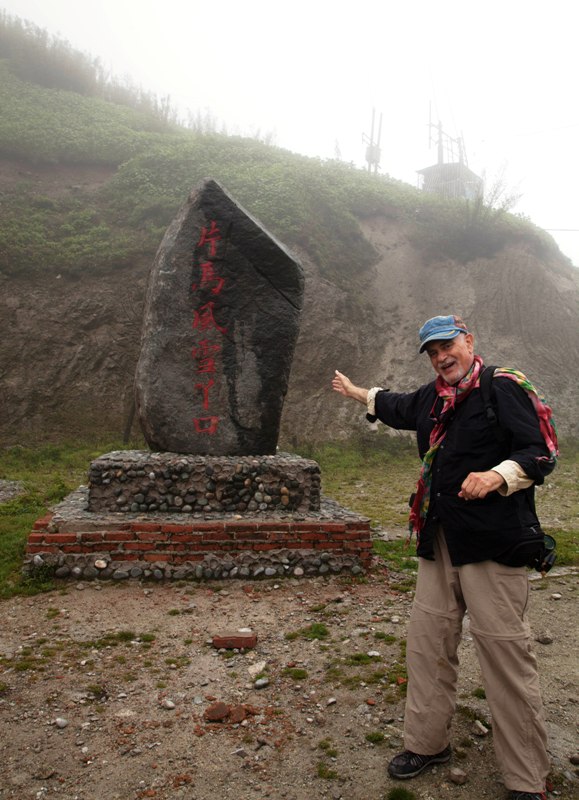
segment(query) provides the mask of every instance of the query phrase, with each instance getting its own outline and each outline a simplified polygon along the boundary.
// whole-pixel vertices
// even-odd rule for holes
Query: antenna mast
[[[368,173],[373,171],[376,175],[380,165],[381,150],[380,147],[382,123],[382,112],[380,114],[377,137],[374,141],[375,117],[375,110],[373,107],[372,114],[371,133],[369,139],[366,134],[363,134],[363,140],[367,145],[365,158],[368,165]]]
[[[458,137],[454,138],[444,132],[440,120],[436,125],[432,121],[430,104],[429,106],[429,147],[431,147],[433,142],[432,130],[436,129],[436,136],[435,140],[437,145],[438,164],[449,163],[459,163],[468,166],[466,151],[462,134]]]

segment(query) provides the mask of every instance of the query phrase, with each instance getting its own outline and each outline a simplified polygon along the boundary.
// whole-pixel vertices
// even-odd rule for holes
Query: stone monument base
[[[243,513],[223,512],[192,513],[128,512],[89,512],[89,489],[81,486],[35,525],[28,538],[24,567],[26,575],[49,571],[58,578],[121,580],[131,578],[206,580],[235,578],[252,579],[271,577],[335,574],[359,575],[370,565],[372,549],[369,520],[343,508],[333,501],[323,498],[319,501],[319,510],[300,513],[266,509]]]
[[[320,468],[317,462],[291,454],[248,456],[205,456],[174,453],[131,450],[110,452],[94,460],[89,468],[89,511],[102,513],[155,512],[179,514],[198,513],[218,515],[224,512],[244,513],[286,511],[310,512],[320,510]]]

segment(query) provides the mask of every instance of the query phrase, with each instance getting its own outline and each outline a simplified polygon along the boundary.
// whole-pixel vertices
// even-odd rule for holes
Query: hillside
[[[165,228],[191,189],[206,175],[215,178],[302,260],[306,274],[306,303],[282,424],[282,443],[296,448],[310,441],[342,437],[368,429],[361,416],[328,388],[336,367],[361,384],[407,389],[430,378],[429,367],[416,351],[416,328],[430,315],[454,311],[470,322],[487,362],[520,367],[548,395],[563,435],[579,436],[579,400],[574,386],[579,369],[579,275],[548,235],[527,221],[492,208],[440,202],[386,176],[376,178],[345,164],[304,158],[254,140],[176,127],[165,113],[55,86],[40,86],[8,59],[0,62],[0,102],[12,112],[0,118],[0,176],[2,211],[0,246],[0,432],[3,445],[81,435],[121,436],[130,417],[146,276]]]

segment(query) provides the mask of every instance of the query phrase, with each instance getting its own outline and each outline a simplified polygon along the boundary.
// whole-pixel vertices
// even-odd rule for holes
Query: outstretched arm
[[[345,375],[336,370],[335,375],[332,381],[332,389],[346,397],[354,399],[364,405],[366,405],[368,400],[368,389],[355,386]]]

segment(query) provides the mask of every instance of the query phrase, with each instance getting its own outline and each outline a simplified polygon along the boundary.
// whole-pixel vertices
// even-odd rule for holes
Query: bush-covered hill
[[[403,385],[425,375],[422,364],[413,362],[415,329],[423,317],[453,308],[474,320],[475,329],[493,336],[500,330],[499,354],[532,368],[536,354],[538,376],[561,397],[565,416],[574,408],[566,382],[569,368],[541,351],[551,332],[565,331],[556,346],[578,352],[568,326],[576,321],[577,276],[550,237],[527,221],[480,203],[446,203],[386,176],[376,177],[341,162],[306,158],[252,139],[227,136],[200,123],[189,129],[178,125],[168,103],[114,82],[96,61],[30,25],[0,13],[0,104],[10,112],[0,115],[1,222],[0,227],[0,355],[3,416],[0,429],[8,440],[80,431],[119,432],[128,418],[146,273],[166,227],[190,191],[203,177],[213,177],[304,261],[308,283],[303,325],[284,417],[284,435],[288,440],[339,435],[352,426],[346,412],[327,396],[327,382],[335,366],[357,371],[360,382],[400,377]],[[536,287],[524,302],[520,291],[531,278]],[[405,341],[394,349],[390,333]],[[538,329],[527,329],[531,318]]]

